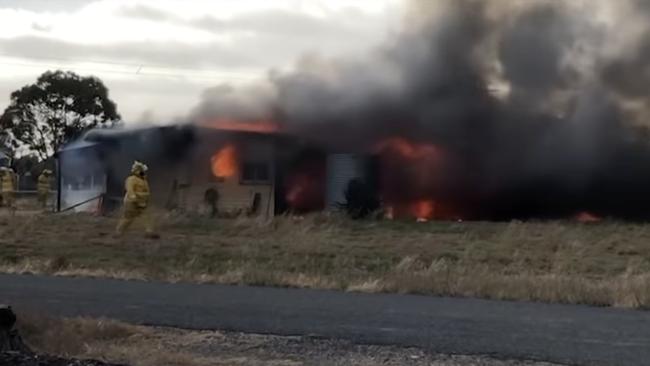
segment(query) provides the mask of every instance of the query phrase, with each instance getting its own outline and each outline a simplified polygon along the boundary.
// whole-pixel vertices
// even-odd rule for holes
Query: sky
[[[365,54],[398,28],[404,11],[404,0],[85,0],[0,0],[0,111],[7,106],[11,92],[34,81],[43,72],[54,69],[70,70],[80,74],[98,76],[103,80],[125,121],[162,123],[185,116],[198,102],[203,91],[222,83],[245,84],[263,78],[270,69],[289,70],[300,57],[314,54],[329,58],[352,57]]]

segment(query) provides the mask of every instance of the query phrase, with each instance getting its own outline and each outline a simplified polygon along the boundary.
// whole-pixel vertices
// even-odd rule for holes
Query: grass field
[[[215,220],[184,216],[165,216],[158,219],[161,240],[149,240],[137,231],[120,238],[112,237],[115,219],[80,215],[42,215],[0,219],[0,271],[18,273],[24,272],[173,281],[185,281],[333,289],[348,291],[409,293],[584,304],[638,308],[650,307],[650,225],[610,222],[583,224],[575,222],[533,222],[525,223],[441,222],[417,223],[393,221],[350,221],[342,218],[317,215],[298,220],[282,217],[267,221],[249,219]]]

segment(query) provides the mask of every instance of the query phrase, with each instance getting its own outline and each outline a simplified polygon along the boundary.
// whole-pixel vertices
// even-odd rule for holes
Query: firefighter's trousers
[[[131,202],[126,202],[124,205],[121,219],[119,221],[116,230],[117,234],[122,234],[132,225],[134,221],[139,220],[144,224],[146,234],[151,234],[154,230],[153,226],[153,222],[148,208],[139,206],[135,203]]]

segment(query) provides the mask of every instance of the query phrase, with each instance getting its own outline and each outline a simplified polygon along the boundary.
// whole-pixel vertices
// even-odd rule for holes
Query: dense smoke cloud
[[[648,29],[645,34],[636,41],[631,48],[624,51],[626,53],[614,58],[604,65],[601,76],[604,83],[613,91],[619,93],[623,98],[638,99],[647,99],[650,82],[650,65],[648,61],[650,60],[650,29]],[[650,11],[648,11],[648,17],[650,17]]]
[[[452,206],[464,216],[478,218],[553,217],[588,210],[604,215],[632,217],[650,216],[650,151],[644,129],[650,115],[647,105],[650,100],[650,27],[646,24],[650,11],[647,0],[627,0],[614,3],[604,0],[567,2],[551,1],[422,0],[412,2],[401,33],[391,36],[368,57],[336,61],[313,55],[302,57],[291,72],[270,72],[268,80],[244,90],[223,86],[207,92],[194,112],[194,119],[223,118],[276,121],[287,130],[334,149],[370,151],[385,138],[401,137],[418,144],[432,144],[444,151],[444,162],[431,165],[420,163],[392,171],[387,186],[401,187],[407,200],[429,198]],[[614,28],[623,21],[626,28]]]

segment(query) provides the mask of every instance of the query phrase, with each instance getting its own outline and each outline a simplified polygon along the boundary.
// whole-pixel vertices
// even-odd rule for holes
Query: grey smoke
[[[252,88],[241,88],[239,89],[227,84],[222,84],[215,87],[205,90],[203,94],[203,99],[212,101],[210,103],[202,105],[197,109],[193,118],[196,120],[203,121],[211,119],[221,119],[242,120],[246,121],[255,120],[271,120],[269,111],[273,110],[274,96],[272,89],[258,85]]]
[[[575,81],[576,73],[565,61],[565,57],[578,40],[576,32],[572,28],[572,19],[555,5],[548,4],[532,9],[516,19],[513,24],[506,27],[499,43],[499,57],[502,64],[505,79],[510,82],[514,99],[520,102],[529,103],[528,108],[534,108],[540,98],[548,98],[550,94],[558,90],[565,89]]]
[[[603,81],[611,88],[625,97],[630,98],[647,98],[650,90],[650,30],[639,42],[636,48],[630,51],[629,55],[613,60],[604,67],[602,75]]]
[[[414,2],[403,31],[389,39],[371,55],[361,59],[331,59],[314,55],[303,57],[291,72],[272,72],[264,84],[267,91],[259,98],[249,91],[249,98],[231,98],[239,92],[223,87],[206,93],[193,114],[203,118],[251,109],[255,115],[274,119],[294,133],[311,138],[317,143],[339,149],[368,149],[384,137],[400,136],[445,147],[453,157],[444,171],[447,183],[418,194],[448,201],[477,217],[504,217],[542,215],[561,215],[587,208],[607,215],[645,216],[645,206],[650,204],[650,149],[634,123],[645,122],[643,113],[626,107],[629,102],[648,99],[650,84],[650,31],[617,57],[605,56],[611,30],[597,20],[594,11],[600,0],[589,7],[555,1],[502,1],[452,0],[431,2],[423,0]],[[394,172],[406,192],[413,177],[407,172]],[[647,1],[627,0],[624,5],[634,6],[638,12],[648,11]],[[492,92],[495,84],[506,85],[510,92],[500,96]]]

